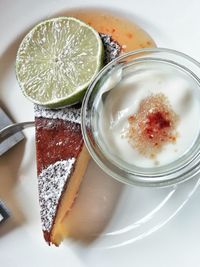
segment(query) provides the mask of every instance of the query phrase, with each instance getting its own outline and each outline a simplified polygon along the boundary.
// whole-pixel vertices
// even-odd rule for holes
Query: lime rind
[[[70,17],[59,17],[43,21],[35,26],[24,38],[18,50],[16,60],[16,75],[23,93],[28,99],[37,104],[44,105],[50,107],[60,107],[64,105],[70,105],[81,100],[88,86],[99,71],[103,63],[103,45],[99,34],[92,27],[77,19]],[[62,32],[63,28],[63,22],[65,27],[67,25],[71,27],[72,35],[66,33],[66,38],[74,38],[72,45],[73,45],[73,51],[64,46],[68,43],[65,39],[65,34]],[[58,59],[51,58],[56,54],[54,49],[58,49]],[[42,40],[41,29],[46,31]],[[74,36],[78,32],[79,34],[76,39]],[[88,71],[89,75],[84,67],[88,67]],[[82,35],[84,38],[77,40]],[[60,65],[55,63],[60,60]],[[77,30],[76,25],[80,25]],[[83,65],[81,70],[81,61]],[[88,36],[92,41],[88,40]],[[27,72],[29,76],[27,80]],[[42,94],[38,96],[38,92]],[[52,34],[52,28],[54,31]],[[68,64],[66,68],[65,64]],[[91,66],[94,68],[91,70]],[[79,84],[80,79],[81,83]]]

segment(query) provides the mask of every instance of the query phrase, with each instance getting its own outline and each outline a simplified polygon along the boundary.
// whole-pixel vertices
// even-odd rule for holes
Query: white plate
[[[159,189],[132,187],[124,186],[106,175],[97,167],[95,163],[91,162],[87,172],[78,198],[68,220],[73,220],[75,234],[85,240],[96,235],[100,235],[91,243],[86,245],[77,241],[67,240],[58,248],[47,246],[42,237],[40,226],[39,209],[37,195],[37,184],[35,168],[34,130],[30,129],[26,131],[27,141],[16,147],[0,159],[0,198],[5,199],[12,212],[13,216],[11,223],[0,226],[0,266],[30,267],[55,266],[94,267],[102,266],[106,267],[133,266],[141,267],[152,266],[157,267],[174,266],[199,266],[200,262],[199,248],[200,244],[200,191],[198,187],[199,179],[194,179],[174,187]],[[200,56],[200,32],[198,28],[200,21],[199,11],[200,7],[199,1],[176,1],[144,0],[136,1],[128,0],[118,1],[114,0],[104,1],[90,0],[85,1],[77,0],[70,1],[64,0],[36,0],[32,1],[20,0],[16,1],[6,0],[0,0],[0,104],[5,106],[16,121],[23,121],[33,119],[32,105],[21,94],[15,77],[14,66],[16,51],[24,31],[37,22],[42,19],[72,7],[99,6],[120,11],[130,16],[151,35],[159,46],[176,49],[186,53],[198,60]]]

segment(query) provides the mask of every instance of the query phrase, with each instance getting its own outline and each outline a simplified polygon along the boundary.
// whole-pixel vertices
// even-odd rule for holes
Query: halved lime
[[[81,100],[87,87],[99,70],[102,64],[103,54],[103,48],[101,39],[99,35],[93,28],[79,20],[71,17],[59,17],[48,20],[42,22],[36,26],[26,35],[21,44],[17,53],[16,62],[16,75],[23,93],[28,98],[35,103],[51,107],[59,107],[72,104]]]

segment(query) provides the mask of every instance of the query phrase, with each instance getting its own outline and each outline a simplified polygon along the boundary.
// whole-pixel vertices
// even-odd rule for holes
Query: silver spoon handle
[[[9,137],[18,132],[24,129],[29,127],[33,127],[34,125],[34,121],[30,121],[26,122],[16,123],[8,126],[0,130],[0,143],[2,142]]]

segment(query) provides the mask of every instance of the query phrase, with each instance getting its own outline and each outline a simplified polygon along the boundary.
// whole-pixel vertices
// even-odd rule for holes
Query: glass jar
[[[200,107],[200,64],[190,57],[182,53],[173,50],[161,48],[153,48],[151,49],[143,49],[124,54],[104,67],[99,73],[88,89],[83,101],[81,118],[82,130],[85,143],[92,157],[101,168],[109,175],[122,182],[129,184],[147,186],[156,186],[160,187],[182,182],[195,176],[200,172],[200,124],[198,118],[199,114],[192,118],[192,122],[186,126],[188,132],[192,132],[192,128],[195,127],[196,131],[195,137],[189,134],[190,146],[181,154],[165,164],[152,166],[143,166],[142,163],[138,165],[133,162],[125,160],[122,156],[119,148],[114,150],[111,142],[109,146],[106,140],[106,135],[102,135],[101,131],[102,116],[107,119],[105,110],[109,108],[107,101],[108,97],[112,101],[111,95],[117,87],[121,98],[127,97],[124,90],[124,86],[118,86],[125,83],[126,79],[134,79],[133,87],[140,91],[148,85],[150,77],[152,82],[151,86],[160,86],[159,83],[165,75],[170,73],[175,77],[181,74],[187,81],[189,90],[197,106]],[[170,88],[174,87],[174,96],[176,99],[176,94],[182,91],[176,91],[176,85],[171,82]],[[110,140],[114,140],[113,132],[108,129],[107,133]],[[185,110],[183,115],[187,116],[187,111]],[[120,109],[116,111],[120,114]],[[126,148],[121,147],[122,150]]]

